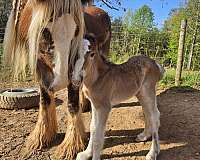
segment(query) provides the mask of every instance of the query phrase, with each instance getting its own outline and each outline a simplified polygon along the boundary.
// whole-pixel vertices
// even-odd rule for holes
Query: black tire
[[[1,90],[0,93],[0,108],[2,109],[6,109],[10,110],[14,109],[18,110],[19,109],[29,109],[35,107],[39,105],[39,93],[37,89],[29,88],[25,89],[21,89],[21,88],[19,89],[12,89]]]

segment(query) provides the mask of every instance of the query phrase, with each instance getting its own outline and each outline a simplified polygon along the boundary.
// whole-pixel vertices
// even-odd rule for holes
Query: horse
[[[49,146],[55,137],[57,130],[57,122],[55,105],[54,94],[57,91],[63,88],[68,88],[68,125],[65,137],[63,141],[57,148],[57,156],[62,158],[73,159],[76,153],[84,149],[85,145],[85,137],[84,126],[80,117],[81,111],[79,104],[79,88],[75,86],[71,83],[71,75],[77,58],[81,57],[83,36],[87,29],[85,28],[84,15],[83,11],[86,10],[87,14],[93,9],[98,10],[97,8],[91,6],[83,7],[80,0],[14,0],[12,9],[8,20],[4,38],[4,64],[10,66],[14,78],[22,78],[26,77],[27,69],[29,70],[39,83],[40,89],[40,99],[38,120],[35,127],[26,140],[24,154],[29,155],[34,150],[43,148]],[[106,33],[110,35],[110,20],[105,12],[101,11],[102,16],[107,16],[106,25],[104,21],[97,23],[94,27],[100,25],[105,26],[106,30],[102,30],[101,36]],[[102,48],[105,48],[103,46],[110,43],[107,37],[108,41],[102,43]],[[87,23],[91,18],[85,18]]]
[[[118,65],[110,62],[101,54],[99,53],[97,41],[93,35],[86,36],[84,43],[84,49],[85,49],[83,53],[85,58],[82,67],[82,72],[79,72],[83,78],[82,83],[83,83],[83,92],[88,99],[90,100],[92,108],[92,119],[90,125],[90,139],[86,150],[78,154],[76,160],[86,160],[92,157],[92,160],[100,160],[100,151],[102,150],[104,141],[104,134],[107,120],[112,107],[113,106],[131,98],[131,97],[136,96],[143,108],[144,113],[145,117],[145,126],[144,131],[137,136],[137,141],[145,141],[152,137],[152,142],[150,150],[146,156],[146,160],[156,160],[157,157],[160,151],[159,138],[158,131],[160,123],[160,113],[157,107],[156,96],[156,84],[163,76],[164,72],[164,68],[153,60],[145,56],[137,56],[130,58],[127,62]],[[77,84],[82,82],[75,76],[74,75],[73,83]]]
[[[107,13],[103,10],[97,7],[89,5],[90,6],[83,7],[84,18],[85,22],[86,34],[89,33],[95,35],[99,43],[99,47],[100,51],[104,56],[108,56],[109,52],[112,33],[111,32],[111,23],[110,18]],[[86,98],[82,92],[82,89],[80,89],[80,106],[83,112],[90,111],[91,108],[89,100]],[[83,57],[82,58],[83,60]]]

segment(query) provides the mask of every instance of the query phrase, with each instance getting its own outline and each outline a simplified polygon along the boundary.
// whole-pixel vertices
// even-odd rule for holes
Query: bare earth
[[[200,160],[200,91],[192,88],[171,88],[158,93],[158,104],[161,115],[161,126],[160,130],[161,150],[158,160]],[[111,113],[107,125],[105,145],[104,150],[102,155],[102,159],[127,160],[144,160],[147,153],[150,147],[151,142],[150,141],[143,143],[136,143],[135,140],[136,135],[141,132],[144,126],[142,109],[136,99],[131,101],[131,103],[126,104],[122,104],[114,108]],[[7,160],[22,159],[20,155],[25,139],[33,129],[37,120],[38,109],[31,109],[29,110],[20,110],[16,111],[10,110],[0,110],[0,159]],[[58,101],[57,113],[59,125],[59,130],[55,140],[50,148],[35,152],[29,159],[34,160],[38,159],[41,160],[46,160],[53,159],[53,154],[57,145],[59,145],[64,137],[64,134],[67,126],[66,119],[66,103],[61,104],[61,101]],[[83,115],[87,130],[88,132],[90,117],[90,113],[84,113]],[[59,93],[58,98],[63,99],[64,91]]]

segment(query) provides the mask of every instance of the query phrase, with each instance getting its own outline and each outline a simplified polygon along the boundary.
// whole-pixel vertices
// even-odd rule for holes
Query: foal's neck
[[[89,87],[90,86],[91,86],[98,80],[100,79],[98,78],[103,78],[105,74],[109,71],[110,65],[109,67],[109,62],[101,56],[98,56],[95,62],[90,69],[86,69],[86,76],[83,81],[84,81],[84,84]]]

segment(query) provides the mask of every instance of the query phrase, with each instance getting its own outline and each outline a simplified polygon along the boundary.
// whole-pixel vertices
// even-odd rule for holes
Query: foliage
[[[188,23],[185,46],[184,68],[186,67],[188,62],[188,56],[191,49],[192,39],[194,36],[194,32],[196,28],[199,33],[200,29],[200,23],[199,19],[200,9],[200,4],[199,0],[188,0],[186,4],[178,8],[172,9],[167,20],[166,20],[164,25],[162,29],[157,28],[154,22],[154,14],[149,6],[145,5],[138,9],[133,12],[132,10],[128,9],[123,17],[119,17],[115,18],[112,22],[112,35],[111,52],[109,56],[110,60],[116,63],[122,63],[130,57],[134,55],[143,54],[147,55],[157,60],[162,64],[172,67],[176,67],[178,48],[180,29],[180,24],[182,19],[187,19]],[[200,85],[200,74],[196,71],[192,72],[188,71],[184,71],[182,75],[182,85],[186,85],[195,86]],[[11,7],[11,0],[2,0],[0,3],[0,28],[5,28],[5,27]],[[192,59],[192,70],[200,70],[200,34],[198,34],[197,34],[195,43],[194,52]],[[160,83],[161,86],[170,86],[174,85],[175,69],[171,68],[166,71],[166,75]],[[120,0],[104,0],[109,5],[114,9],[123,8],[121,5]],[[1,30],[0,29],[0,41],[4,38]],[[0,45],[0,60],[2,55],[2,48]],[[95,0],[97,1],[101,1],[103,5],[103,0]]]
[[[11,0],[1,0],[0,3],[0,43],[2,43],[3,37],[4,34],[3,34],[5,26],[6,26],[6,22],[7,22],[11,7]]]
[[[181,86],[191,86],[196,88],[200,88],[200,72],[198,71],[183,71],[182,75]],[[159,86],[162,87],[170,87],[174,86],[175,76],[176,70],[173,68],[169,68],[168,70],[167,68],[164,76],[162,80],[160,81]]]
[[[9,12],[10,14],[11,4],[11,0],[4,0],[0,1],[0,28],[6,27],[5,26],[8,18]]]
[[[134,12],[131,10],[127,10],[127,11],[124,17],[120,17],[113,20],[112,25],[113,27],[112,32],[113,30],[112,39],[112,49],[110,57],[111,60],[118,63],[122,62],[128,59],[130,56],[138,54],[143,54],[147,55],[151,57],[161,57],[165,54],[166,54],[168,43],[168,36],[165,32],[161,31],[155,27],[154,22],[154,14],[151,9],[146,5],[145,5],[140,8]]]
[[[164,26],[163,31],[168,33],[169,37],[169,46],[170,50],[166,55],[166,57],[171,59],[173,64],[175,65],[177,60],[178,43],[179,39],[180,25],[182,19],[187,19],[187,29],[185,47],[185,61],[184,66],[186,66],[188,62],[188,55],[191,49],[193,35],[195,31],[195,30],[196,26],[197,28],[199,32],[200,21],[199,20],[198,14],[200,14],[200,4],[199,0],[188,0],[185,6],[179,8],[173,9],[169,15],[169,18],[165,21],[165,25]],[[193,69],[199,69],[200,64],[198,63],[194,63],[200,61],[200,53],[199,55],[200,48],[199,44],[200,38],[199,33],[196,38],[195,47],[195,53],[193,56]],[[198,25],[197,27],[196,25],[196,21],[199,21],[197,25]]]

